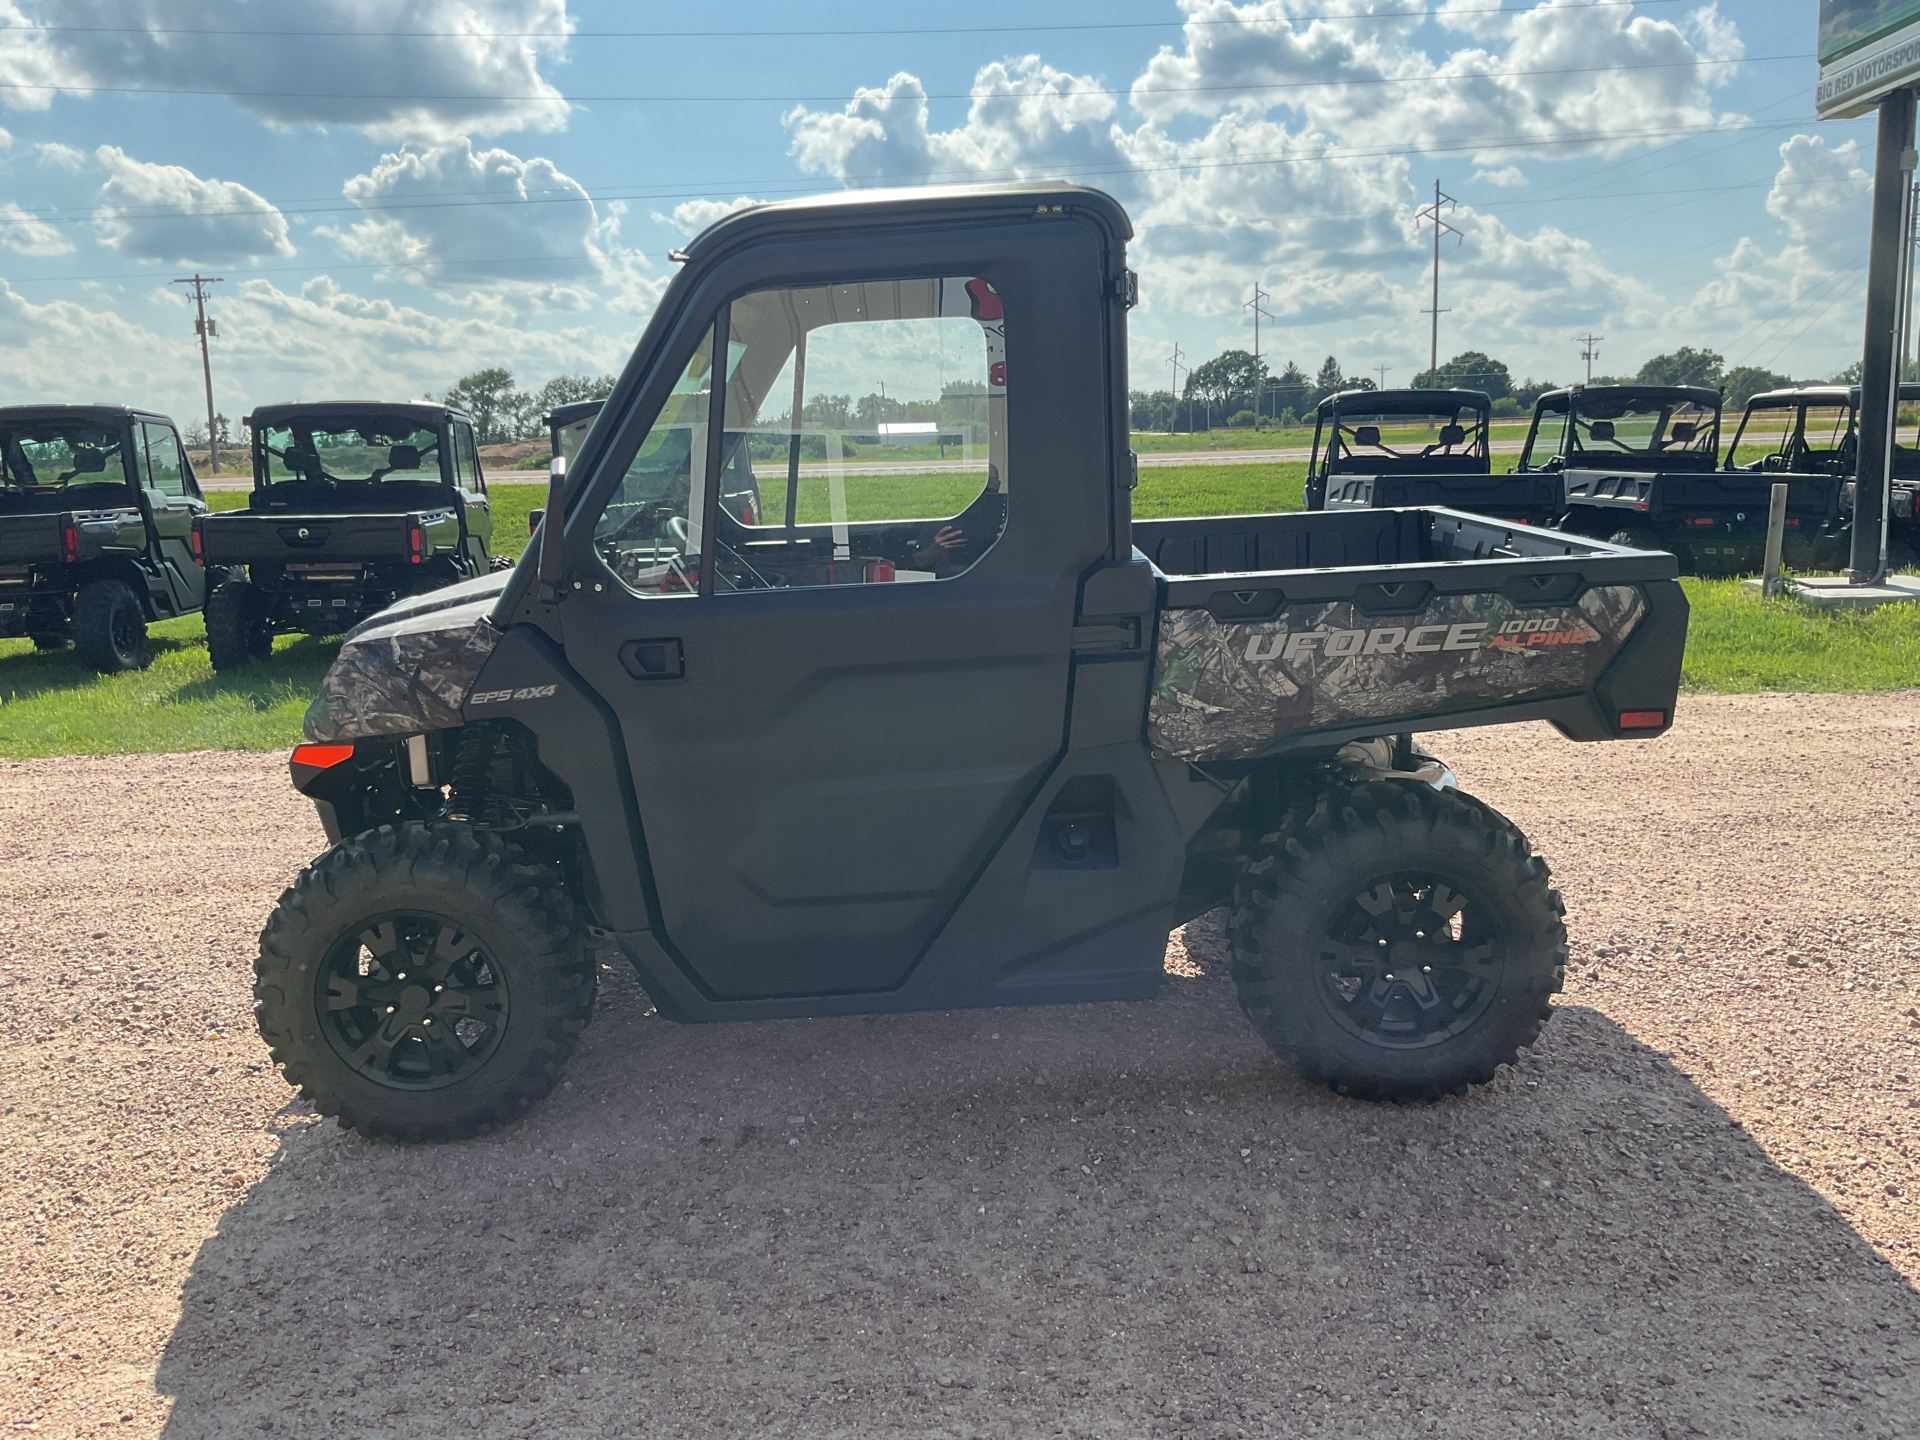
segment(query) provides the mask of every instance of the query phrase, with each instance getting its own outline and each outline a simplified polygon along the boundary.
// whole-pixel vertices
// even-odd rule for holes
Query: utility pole
[[[209,341],[215,334],[215,322],[207,317],[204,306],[207,285],[221,283],[222,277],[204,277],[197,273],[189,279],[174,279],[169,284],[192,285],[191,296],[196,306],[197,316],[195,326],[202,353],[207,410],[210,473],[217,474],[219,467],[219,455],[211,377]]]
[[[1575,338],[1582,346],[1581,357],[1585,363],[1585,373],[1586,383],[1591,384],[1592,378],[1592,362],[1599,356],[1598,343],[1606,337],[1589,333]]]
[[[1385,387],[1384,383],[1386,375],[1389,373],[1392,367],[1383,364],[1372,367],[1380,377],[1379,384],[1379,388],[1384,389]]]
[[[1173,354],[1168,358],[1172,368],[1172,394],[1177,406],[1180,392],[1179,373],[1185,367],[1191,375],[1191,368],[1183,366],[1183,353],[1177,341],[1173,348]],[[1189,406],[1189,430],[1191,430],[1191,411]]]
[[[1915,182],[1910,190],[1908,235],[1909,259],[1903,298],[1902,336],[1915,338],[1916,350],[1910,373],[1914,378],[1920,378],[1920,337],[1915,337],[1912,324],[1913,306],[1913,273],[1915,266],[1912,257],[1915,252],[1920,252],[1920,182]]]
[[[1243,303],[1243,310],[1251,310],[1253,316],[1254,334],[1253,356],[1255,363],[1255,400],[1256,425],[1261,416],[1263,407],[1264,374],[1260,366],[1260,321],[1263,316],[1269,320],[1273,318],[1270,313],[1264,311],[1261,304],[1264,299],[1273,298],[1269,292],[1265,292],[1256,280],[1251,301]]]
[[[1429,373],[1437,378],[1438,324],[1440,314],[1445,313],[1439,305],[1440,291],[1440,246],[1443,234],[1450,233],[1458,237],[1464,233],[1443,219],[1443,212],[1457,208],[1457,201],[1444,193],[1437,178],[1434,187],[1434,199],[1431,205],[1422,207],[1416,212],[1416,231],[1424,222],[1431,221],[1434,227],[1432,266],[1432,304],[1429,312],[1432,317]]]

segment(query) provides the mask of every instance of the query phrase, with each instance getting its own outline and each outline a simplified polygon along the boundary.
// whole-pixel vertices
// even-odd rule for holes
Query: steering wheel
[[[666,523],[665,529],[684,556],[690,550],[690,535],[686,517],[675,514],[669,517]]]

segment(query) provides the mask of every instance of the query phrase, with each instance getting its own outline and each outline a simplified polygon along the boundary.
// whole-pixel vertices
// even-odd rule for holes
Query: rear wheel
[[[114,673],[145,668],[151,658],[147,643],[145,614],[140,600],[130,585],[115,579],[98,579],[82,585],[76,601],[71,628],[76,653],[81,662],[99,673]]]
[[[494,835],[452,822],[384,827],[335,846],[305,870],[283,896],[262,933],[255,988],[257,1026],[287,1078],[320,1111],[369,1136],[418,1141],[458,1139],[515,1121],[556,1085],[592,1011],[596,974],[573,925],[572,906],[557,874]]]
[[[489,560],[489,573],[499,573],[512,570],[518,562],[515,558],[504,555],[492,555]]]
[[[1648,531],[1639,527],[1622,526],[1615,529],[1606,536],[1607,543],[1641,549],[1655,549],[1660,548]]]
[[[1238,887],[1230,934],[1242,1009],[1274,1050],[1309,1079],[1356,1097],[1386,1100],[1434,1098],[1486,1081],[1535,1039],[1565,976],[1566,940],[1560,896],[1548,886],[1549,872],[1514,825],[1479,800],[1417,783],[1392,780],[1334,786],[1284,821]]]
[[[255,587],[245,580],[227,580],[208,597],[204,618],[210,663],[215,671],[233,670],[271,656],[273,632],[263,598]]]

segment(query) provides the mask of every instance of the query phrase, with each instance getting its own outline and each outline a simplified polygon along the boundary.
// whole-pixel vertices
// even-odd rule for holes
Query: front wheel
[[[1549,870],[1512,823],[1472,797],[1412,782],[1387,780],[1333,786],[1282,823],[1237,889],[1230,933],[1242,1009],[1276,1053],[1311,1080],[1360,1098],[1390,1100],[1434,1098],[1485,1082],[1536,1038],[1562,985],[1567,951],[1561,897],[1548,886]]]
[[[497,837],[454,822],[383,827],[338,844],[305,869],[279,901],[262,934],[254,989],[257,1026],[287,1078],[317,1109],[365,1135],[412,1141],[456,1140],[513,1122],[554,1087],[592,1011],[596,973],[573,926],[572,906],[558,874]]]

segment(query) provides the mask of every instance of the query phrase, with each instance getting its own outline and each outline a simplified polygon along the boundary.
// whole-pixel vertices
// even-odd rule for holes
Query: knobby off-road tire
[[[1547,868],[1513,824],[1478,799],[1412,782],[1389,781],[1332,785],[1267,838],[1236,890],[1230,937],[1242,1009],[1276,1053],[1310,1080],[1354,1097],[1382,1100],[1432,1099],[1486,1081],[1535,1039],[1550,1013],[1549,997],[1562,988],[1567,952],[1563,905]]]
[[[1605,537],[1607,543],[1639,549],[1661,549],[1654,540],[1650,532],[1629,526],[1623,526],[1615,529]]]
[[[256,660],[265,660],[271,656],[273,634],[263,600],[256,588],[245,580],[227,580],[214,589],[207,599],[204,618],[210,664],[216,672],[239,669]]]
[[[596,974],[559,875],[492,834],[453,822],[383,827],[337,844],[305,869],[280,899],[262,934],[254,988],[257,1027],[288,1079],[319,1111],[370,1137],[427,1142],[468,1137],[517,1120],[557,1084],[593,1010]]]
[[[78,593],[70,629],[78,660],[99,673],[114,673],[146,668],[152,658],[147,644],[146,620],[141,601],[129,585],[116,579],[97,579],[83,584]]]
[[[500,573],[514,569],[517,563],[516,558],[499,554],[489,556],[489,573]]]

